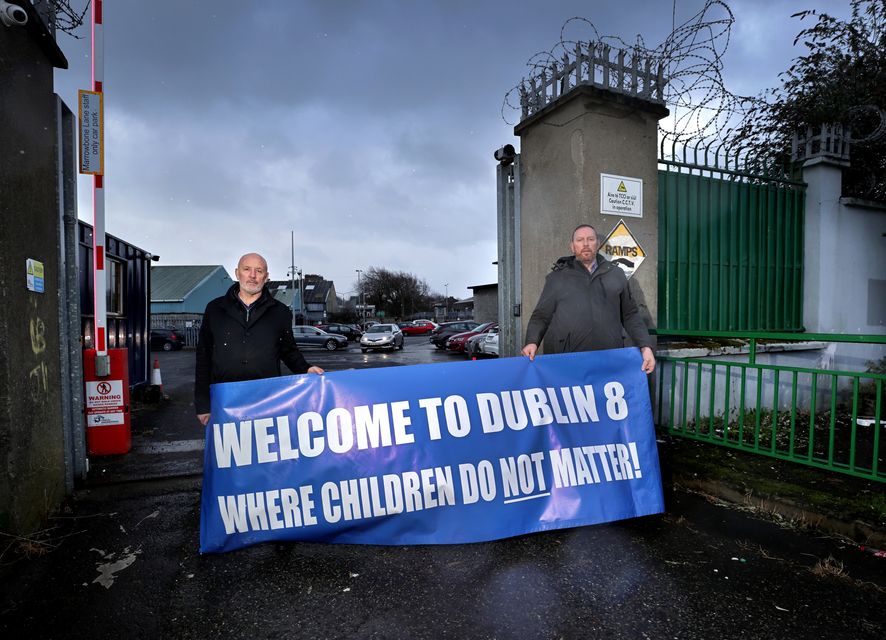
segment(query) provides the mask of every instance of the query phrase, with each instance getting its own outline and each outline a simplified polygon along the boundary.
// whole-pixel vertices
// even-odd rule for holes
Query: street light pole
[[[293,316],[295,316],[295,276],[294,253],[294,229],[291,232],[291,257],[290,274],[291,280],[290,293],[292,297],[290,306]]]
[[[360,307],[361,328],[365,323],[365,296],[363,295],[363,291],[361,281],[362,269],[356,269],[358,280],[358,289],[357,302]]]
[[[448,283],[445,283],[444,286],[445,290],[444,305],[444,321],[448,321]]]
[[[300,310],[300,314],[302,318],[303,323],[306,323],[305,313],[304,286],[304,278],[303,269],[296,270],[299,277],[299,292]]]

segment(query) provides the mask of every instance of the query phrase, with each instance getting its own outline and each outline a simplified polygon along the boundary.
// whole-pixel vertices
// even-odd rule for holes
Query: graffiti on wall
[[[31,314],[29,320],[29,330],[30,344],[36,365],[31,368],[29,373],[30,393],[33,400],[37,401],[43,398],[48,391],[48,369],[45,359],[47,344],[45,335],[46,329],[45,323],[38,314],[37,303],[36,299],[31,299]]]

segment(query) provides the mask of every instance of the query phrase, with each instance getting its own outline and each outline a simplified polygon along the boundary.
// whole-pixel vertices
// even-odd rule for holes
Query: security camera
[[[506,144],[494,152],[494,158],[502,164],[507,165],[513,162],[516,156],[516,151],[513,145],[509,144]]]
[[[19,5],[10,3],[0,0],[0,21],[6,26],[25,26],[28,21],[28,13]]]

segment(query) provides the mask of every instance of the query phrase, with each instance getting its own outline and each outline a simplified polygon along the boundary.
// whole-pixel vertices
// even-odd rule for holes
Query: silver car
[[[470,337],[465,344],[465,355],[469,358],[474,358],[481,354],[481,345],[487,336],[489,334],[483,333]]]
[[[360,345],[362,352],[366,353],[369,349],[403,349],[404,338],[401,329],[395,324],[376,324],[366,329],[365,333],[360,340]]]
[[[486,355],[498,357],[499,355],[499,330],[495,330],[483,335],[484,335],[484,339],[478,344],[478,352]]]
[[[338,349],[347,348],[348,341],[346,337],[340,335],[328,333],[322,330],[312,326],[302,325],[296,325],[292,328],[295,341],[299,347],[308,346],[315,346],[322,347],[329,351],[334,351]]]

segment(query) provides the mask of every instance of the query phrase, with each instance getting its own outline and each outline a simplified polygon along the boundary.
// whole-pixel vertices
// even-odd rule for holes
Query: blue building
[[[234,282],[222,265],[184,265],[180,266],[153,266],[151,270],[151,328],[174,328],[184,333],[188,347],[195,345],[204,310],[208,302],[215,298],[223,295]]]

